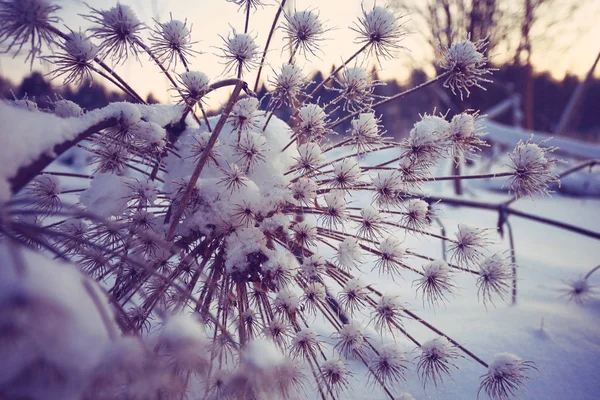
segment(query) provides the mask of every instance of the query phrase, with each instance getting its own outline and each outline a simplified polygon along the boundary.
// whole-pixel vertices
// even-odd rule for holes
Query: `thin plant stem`
[[[205,164],[208,161],[210,153],[216,142],[220,133],[223,128],[230,113],[241,92],[242,86],[238,81],[231,96],[223,111],[219,120],[194,170],[178,208],[176,209],[170,226],[167,235],[166,240],[169,241],[174,237],[175,231],[180,219],[183,215],[186,206],[192,194],[194,188]]]
[[[286,0],[282,0],[280,4],[276,13],[268,35],[263,52],[257,74],[255,82],[253,91],[257,93],[263,67],[266,59],[266,55],[268,50],[279,19],[285,5]]]
[[[432,79],[419,85],[407,90],[392,96],[384,99],[372,105],[371,108],[375,109],[394,100],[401,99],[417,91],[426,87],[447,77],[450,73],[454,72],[452,70],[448,70]],[[330,126],[330,130],[357,116],[361,113],[361,111],[357,111],[339,120]]]

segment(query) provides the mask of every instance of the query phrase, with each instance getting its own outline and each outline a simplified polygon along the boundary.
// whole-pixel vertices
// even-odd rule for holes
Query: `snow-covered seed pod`
[[[131,189],[131,199],[136,201],[140,204],[145,205],[152,205],[156,200],[159,194],[158,186],[157,183],[148,179],[133,179],[125,184]]]
[[[210,80],[204,73],[197,71],[186,71],[178,76],[178,80],[181,85],[180,91],[178,92],[181,97],[183,102],[189,106],[192,107],[201,100],[204,95],[210,90]]]
[[[303,205],[309,205],[316,198],[317,194],[318,185],[313,180],[303,177],[301,177],[295,182],[291,185],[291,189],[293,198]]]
[[[158,342],[159,354],[169,357],[174,364],[179,368],[198,372],[202,372],[209,364],[207,357],[210,353],[209,346],[209,342],[204,327],[193,315],[187,314],[172,315],[166,320],[159,334]]]
[[[340,77],[335,79],[339,84],[341,88],[332,88],[339,93],[335,101],[343,101],[343,110],[354,112],[361,110],[368,109],[375,99],[374,90],[375,86],[381,83],[374,80],[372,75],[363,68],[359,67],[347,67],[342,70]]]
[[[368,293],[364,284],[358,279],[349,279],[346,283],[342,289],[339,294],[339,301],[341,306],[348,312],[352,315],[359,309],[366,304],[367,296]]]
[[[94,172],[102,174],[107,173],[122,174],[125,169],[130,158],[130,155],[127,149],[123,146],[118,145],[113,142],[109,142],[98,146],[91,159],[92,160],[91,164],[94,165]]]
[[[56,228],[60,232],[65,235],[59,238],[59,244],[64,251],[68,253],[77,253],[86,245],[89,227],[82,219],[76,218],[66,220]]]
[[[75,118],[81,116],[84,112],[82,108],[74,102],[65,99],[62,99],[52,102],[54,114],[62,118]]]
[[[324,258],[318,255],[314,255],[309,257],[304,258],[300,267],[300,271],[303,277],[308,280],[312,281],[316,280],[319,281],[326,271],[326,262]]]
[[[295,168],[299,169],[303,173],[308,173],[312,172],[322,165],[325,161],[325,158],[320,147],[317,143],[312,142],[300,145],[297,149],[299,156],[295,158],[296,162]]]
[[[390,236],[380,241],[378,248],[378,256],[375,262],[373,269],[378,269],[380,274],[384,273],[392,277],[392,280],[396,274],[397,275],[402,267],[401,263],[407,251],[400,241],[400,240],[393,236]]]
[[[483,391],[491,400],[508,400],[515,397],[517,391],[523,389],[525,382],[529,378],[528,374],[537,369],[534,363],[530,361],[524,361],[514,354],[506,353],[495,354],[493,361],[489,364],[488,371],[482,378],[478,392],[478,394]]]
[[[192,46],[196,43],[192,41],[191,34],[191,27],[188,27],[187,20],[183,21],[175,20],[171,18],[169,21],[164,23],[157,23],[157,26],[152,30],[150,38],[152,45],[151,50],[160,61],[166,64],[168,69],[172,64],[175,68],[179,59],[184,65],[188,65],[188,57],[193,55],[198,52],[192,50]]]
[[[295,314],[298,309],[300,305],[298,296],[294,293],[288,290],[283,290],[278,292],[273,302],[273,307],[275,312],[286,317],[291,321],[295,318]]]
[[[308,82],[302,69],[294,64],[284,64],[279,72],[275,73],[274,77],[269,79],[269,83],[272,88],[272,95],[275,100],[283,105],[292,106]]]
[[[187,146],[183,150],[186,158],[191,158],[196,163],[197,163],[209,144],[211,133],[206,131],[204,132],[200,132],[190,135]],[[210,150],[208,156],[208,163],[215,160],[217,155],[217,150],[221,144],[217,139],[214,145]]]
[[[226,0],[229,2],[236,4],[240,7],[240,10],[245,10],[248,8],[253,8],[255,9],[259,7],[264,5],[263,0]]]
[[[371,321],[373,322],[376,329],[381,332],[385,329],[391,332],[393,332],[400,327],[402,327],[402,311],[404,307],[398,296],[392,295],[383,295],[379,300],[372,313]]]
[[[311,328],[306,328],[297,332],[295,336],[292,340],[290,347],[290,351],[293,357],[298,358],[302,357],[303,358],[309,359],[316,354],[320,347],[319,342],[316,331]]]
[[[478,294],[482,299],[484,304],[488,301],[492,302],[492,294],[495,293],[500,296],[501,300],[508,293],[509,285],[509,281],[511,277],[511,267],[506,258],[505,258],[498,254],[496,254],[486,258],[480,263],[479,276],[477,280]]]
[[[362,256],[360,244],[358,240],[352,237],[346,237],[343,241],[339,243],[335,257],[336,262],[339,267],[347,271],[356,268],[357,264],[362,260]]]
[[[397,384],[405,380],[408,362],[401,351],[395,343],[389,343],[378,348],[377,353],[369,363],[370,371],[375,379],[389,385]]]
[[[257,121],[259,101],[253,97],[249,97],[237,101],[230,114],[228,120],[232,123],[233,129],[241,131],[246,131],[254,129],[258,127]]]
[[[222,53],[221,56],[224,61],[226,73],[234,72],[239,75],[243,75],[243,72],[248,72],[257,67],[260,54],[259,46],[255,42],[254,38],[250,34],[244,33],[236,33],[235,28],[227,38],[222,37],[224,44],[220,49]]]
[[[64,85],[72,84],[79,85],[86,81],[92,82],[93,61],[99,50],[83,32],[70,32],[66,38],[64,43],[60,46],[60,50],[51,56],[44,57],[44,59],[51,62],[54,67],[51,73],[53,78],[64,77]]]
[[[467,224],[459,224],[457,233],[456,234],[456,241],[449,246],[449,250],[452,254],[452,259],[457,261],[459,265],[465,267],[470,264],[477,263],[483,256],[482,249],[491,243],[488,237],[488,230],[486,229],[473,227]]]
[[[527,142],[519,141],[514,150],[508,155],[511,161],[508,165],[515,173],[508,179],[508,183],[512,192],[519,197],[540,194],[544,195],[549,193],[549,185],[555,183],[560,182],[558,176],[551,171],[557,163],[557,159],[546,156],[557,149],[554,147],[543,147],[544,142],[537,144],[528,140]]]
[[[332,390],[336,395],[347,389],[349,384],[348,380],[351,374],[343,360],[339,359],[330,359],[325,361],[320,365],[319,384]]]
[[[454,284],[450,276],[450,270],[448,264],[443,260],[435,260],[426,264],[422,267],[423,273],[414,283],[416,284],[417,290],[422,292],[423,302],[427,302],[431,307],[439,305],[439,302],[447,300],[446,294],[451,292],[454,287]]]
[[[310,282],[304,289],[304,294],[301,299],[301,301],[305,306],[305,310],[310,313],[316,314],[320,305],[325,301],[326,297],[326,291],[324,285],[318,282]],[[305,275],[304,270],[302,275]]]
[[[342,226],[347,219],[348,218],[346,213],[347,203],[343,192],[339,190],[334,190],[325,195],[324,198],[326,205],[323,209],[323,213],[320,217],[320,220],[325,227],[329,229],[336,229]]]
[[[362,14],[359,19],[351,29],[358,35],[356,42],[365,45],[370,53],[374,54],[377,57],[391,58],[396,50],[401,49],[400,41],[405,34],[401,29],[400,20],[401,18],[396,15],[388,8],[375,5],[371,10],[362,9]]]
[[[362,354],[366,345],[366,340],[367,338],[361,325],[355,321],[343,325],[338,331],[334,333],[334,339],[336,342],[334,349],[338,351],[341,355],[347,358],[351,358],[356,354]]]
[[[317,227],[313,222],[304,220],[295,224],[292,229],[294,233],[294,240],[299,247],[299,248],[304,249],[308,248],[310,246],[315,246],[318,235]]]
[[[278,367],[275,377],[279,391],[281,394],[281,398],[291,398],[298,393],[304,390],[304,388],[306,377],[303,371],[304,364],[296,360],[290,360]]]
[[[232,193],[239,190],[243,186],[247,186],[249,180],[245,174],[242,168],[238,167],[237,164],[230,164],[228,169],[223,171],[223,176],[218,183],[223,185]]]
[[[7,44],[5,52],[10,52],[14,49],[17,56],[24,46],[29,43],[33,46],[29,51],[27,58],[32,64],[36,56],[40,53],[43,46],[50,45],[55,41],[54,34],[50,28],[52,23],[59,23],[59,18],[51,15],[61,8],[47,0],[5,0],[0,3],[0,45],[4,46]]]
[[[90,7],[91,14],[83,16],[94,24],[90,29],[91,35],[101,41],[99,48],[104,57],[110,57],[116,63],[124,63],[130,55],[130,53],[137,57],[139,43],[141,43],[140,33],[144,26],[139,20],[131,8],[126,5],[119,4],[107,10],[100,10]]]
[[[371,206],[367,206],[360,211],[361,217],[358,223],[359,224],[357,232],[358,236],[366,238],[372,240],[376,241],[383,234],[384,228],[384,220],[379,211]]]
[[[361,170],[359,165],[357,161],[352,158],[346,158],[333,165],[333,177],[330,183],[333,188],[347,190],[353,185],[359,182],[361,174]]]
[[[469,97],[471,87],[475,86],[485,90],[481,84],[492,81],[484,77],[492,73],[492,69],[486,66],[490,59],[484,55],[488,42],[484,40],[473,42],[468,39],[460,41],[454,42],[449,48],[445,47],[439,48],[444,58],[439,62],[439,66],[444,70],[448,71],[448,76],[444,82],[444,87],[449,87],[454,94],[459,93],[462,100],[464,92]]]
[[[311,141],[317,141],[331,131],[328,127],[328,115],[319,104],[305,104],[298,112],[299,119],[300,121],[296,129],[296,132],[299,137],[307,139]]]
[[[292,281],[298,270],[299,265],[296,259],[292,254],[285,252],[276,252],[270,256],[267,262],[263,264],[262,269],[266,276],[265,280],[267,280],[274,288],[279,290],[288,286]]]
[[[290,222],[289,216],[282,213],[277,213],[269,217],[264,219],[260,224],[259,228],[264,232],[278,233],[282,233],[286,234],[289,230]]]
[[[462,357],[454,346],[450,343],[446,337],[441,336],[421,344],[421,354],[417,366],[417,372],[420,377],[424,388],[428,383],[432,382],[436,387],[443,382],[443,378],[450,375],[452,369],[458,369],[455,363],[458,358]]]
[[[350,133],[353,140],[353,144],[359,153],[363,153],[373,148],[377,144],[381,142],[381,134],[382,136],[380,121],[373,112],[359,114],[356,118],[351,121],[351,126]]]
[[[264,163],[266,160],[265,153],[267,149],[267,143],[264,136],[255,132],[245,132],[241,134],[240,138],[235,147],[235,154],[239,157],[237,161],[243,165],[247,171],[251,171],[260,163]]]
[[[137,148],[143,152],[147,153],[151,156],[156,155],[162,152],[166,144],[166,140],[167,134],[165,129],[158,124],[153,122],[139,121],[130,130],[130,134],[135,138],[134,141]]]
[[[285,345],[285,341],[289,334],[289,328],[287,324],[283,320],[278,318],[273,318],[266,326],[264,330],[265,336],[281,347]]]
[[[427,202],[421,199],[410,199],[406,204],[406,214],[402,218],[402,222],[405,226],[411,230],[422,231],[428,226],[431,218],[431,213],[429,205]]]
[[[450,121],[449,132],[449,138],[452,148],[452,152],[455,162],[459,162],[462,158],[473,158],[477,153],[481,151],[481,147],[488,146],[480,137],[484,135],[483,128],[477,121],[478,117],[478,113],[470,113],[464,112],[454,116]]]
[[[376,174],[372,179],[372,184],[375,190],[374,192],[373,199],[376,204],[382,207],[390,207],[394,205],[398,202],[399,191],[401,190],[401,183],[398,174],[394,171],[383,171]]]
[[[426,165],[433,165],[439,161],[443,156],[446,150],[446,143],[449,133],[450,123],[443,118],[433,115],[424,114],[420,121],[416,122],[411,130],[407,139],[404,144],[405,149],[404,156],[414,159]]]
[[[26,188],[26,192],[33,206],[44,214],[51,214],[60,210],[61,208],[61,201],[59,195],[61,192],[60,178],[50,175],[38,175]]]
[[[304,11],[297,11],[290,14],[284,14],[286,21],[283,27],[284,34],[287,40],[287,47],[293,52],[297,51],[305,56],[309,53],[315,55],[319,48],[320,43],[323,39],[323,35],[327,30],[320,21],[318,12],[314,10],[306,10]]]

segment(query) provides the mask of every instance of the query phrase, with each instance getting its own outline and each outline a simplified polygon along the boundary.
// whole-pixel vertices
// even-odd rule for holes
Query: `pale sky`
[[[168,21],[170,11],[175,19],[186,20],[193,25],[193,39],[199,42],[195,48],[203,53],[191,60],[192,69],[200,70],[213,79],[223,78],[223,67],[215,53],[222,42],[220,35],[226,36],[230,31],[230,26],[243,31],[244,15],[237,12],[237,6],[224,0],[121,0],[122,4],[130,5],[141,21],[151,24],[154,17],[162,22]],[[353,42],[354,34],[349,28],[360,15],[362,0],[296,0],[296,10],[319,8],[321,18],[331,30],[324,35],[327,39],[323,44],[320,59],[312,56],[307,60],[301,57],[297,61],[305,67],[306,72],[317,69],[328,71],[334,63],[338,65],[358,48]],[[567,72],[583,75],[591,65],[600,47],[600,25],[596,24],[593,28],[584,32],[566,46],[566,51],[543,51],[534,56],[534,64],[538,70],[548,70],[559,79]],[[141,56],[143,67],[133,59],[115,70],[143,96],[150,92],[163,101],[168,99],[168,84],[155,65]],[[382,62],[378,69],[382,79],[405,79],[414,65],[425,56],[418,39],[418,33],[411,33],[402,43],[409,49],[398,52],[397,59]],[[83,0],[57,0],[63,8],[59,13],[64,25],[74,29],[89,27],[89,23],[77,14],[88,12]],[[250,15],[250,32],[257,36],[256,43],[263,47],[276,10],[275,6],[267,6]],[[3,54],[0,58],[0,74],[16,82],[29,73],[29,67],[19,58],[14,59]],[[284,43],[280,32],[273,40],[267,62],[275,68],[281,65]],[[90,6],[102,9],[115,5],[117,0],[86,0]],[[34,69],[46,73],[50,71],[50,66],[36,63]],[[244,78],[253,84],[255,75],[250,73]],[[374,0],[364,0],[364,8],[372,6]],[[410,31],[415,29],[407,17],[406,28]],[[375,61],[362,58],[363,65],[368,66]],[[579,17],[580,22],[589,17],[584,14]],[[218,102],[222,97],[218,96],[213,100]],[[384,0],[379,0],[377,4],[385,4]],[[270,67],[264,71],[270,73]],[[269,0],[264,3],[275,3]]]

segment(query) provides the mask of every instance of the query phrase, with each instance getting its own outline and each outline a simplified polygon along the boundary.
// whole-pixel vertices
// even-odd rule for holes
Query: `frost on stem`
[[[417,373],[419,374],[424,387],[431,381],[436,387],[443,382],[443,378],[450,375],[451,371],[458,368],[455,363],[458,358],[462,357],[454,346],[449,342],[447,338],[442,336],[428,341],[421,345],[421,354],[417,366]]]
[[[485,90],[481,83],[492,82],[484,76],[492,74],[492,69],[485,66],[489,61],[488,57],[484,55],[488,43],[485,39],[474,42],[467,39],[462,41],[456,42],[449,47],[440,48],[443,58],[438,65],[444,70],[449,71],[449,75],[444,82],[444,87],[449,87],[455,95],[457,91],[463,100],[463,92],[469,97],[470,89],[474,86]]]
[[[511,163],[507,166],[514,171],[514,175],[507,180],[511,190],[517,197],[549,194],[548,185],[559,182],[559,177],[551,171],[559,160],[547,156],[556,150],[556,147],[541,147],[547,141],[543,141],[539,144],[533,143],[530,138],[527,142],[519,141],[513,151],[509,155]]]
[[[8,53],[14,50],[17,56],[25,45],[31,44],[31,48],[28,53],[27,60],[30,60],[32,65],[35,58],[45,45],[49,46],[55,42],[54,34],[51,29],[51,24],[58,23],[60,18],[51,15],[61,8],[47,0],[2,0],[0,3],[0,46],[4,47],[3,51]]]
[[[152,43],[151,50],[160,61],[167,64],[167,69],[172,65],[176,68],[179,59],[187,66],[189,62],[189,57],[199,53],[192,49],[193,45],[197,42],[193,42],[191,36],[191,26],[188,28],[187,20],[183,21],[175,20],[171,18],[168,22],[162,23],[156,22],[156,26],[152,29],[150,39]]]
[[[514,397],[518,391],[523,389],[526,380],[529,379],[528,373],[538,369],[533,362],[521,360],[518,356],[508,353],[501,353],[496,355],[493,360],[489,365],[488,372],[482,378],[478,392],[478,396],[483,391],[491,400],[508,400]]]
[[[314,56],[319,49],[320,42],[323,40],[322,36],[327,30],[320,21],[318,12],[314,10],[307,10],[303,11],[296,11],[291,14],[284,14],[286,21],[283,27],[284,34],[287,40],[286,48],[294,53],[297,52],[306,56],[308,52]]]
[[[125,62],[131,54],[137,57],[138,52],[137,43],[141,41],[140,34],[144,26],[139,20],[133,11],[128,5],[119,4],[107,10],[100,10],[90,7],[91,13],[83,16],[95,25],[90,28],[92,36],[100,41],[99,50],[103,57],[110,58],[116,64]]]
[[[224,61],[225,69],[225,73],[229,73],[234,72],[241,76],[245,70],[245,72],[249,72],[258,66],[258,61],[260,53],[259,46],[255,44],[254,38],[250,34],[242,33],[237,33],[235,29],[230,33],[227,38],[221,36],[225,46],[218,48],[222,52],[221,57]]]
[[[405,34],[402,30],[399,22],[401,18],[388,8],[375,5],[371,10],[362,9],[362,14],[357,22],[350,29],[357,33],[356,43],[361,44],[366,46],[369,54],[373,54],[377,57],[392,58],[394,52],[402,48],[399,42]]]

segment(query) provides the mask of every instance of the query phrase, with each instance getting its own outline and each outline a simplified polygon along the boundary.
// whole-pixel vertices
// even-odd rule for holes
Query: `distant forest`
[[[378,115],[383,115],[383,123],[390,136],[400,137],[405,136],[420,114],[436,111],[444,113],[450,109],[450,114],[467,109],[480,109],[482,113],[501,102],[510,96],[521,92],[523,73],[519,67],[504,66],[493,74],[494,82],[486,85],[487,92],[476,88],[472,91],[471,96],[462,102],[447,90],[440,90],[441,84],[437,83],[404,99],[389,103],[378,109]],[[16,86],[0,76],[0,96],[7,99],[28,97],[37,101],[40,107],[48,107],[49,101],[55,99],[57,95],[77,103],[85,109],[90,110],[102,107],[112,102],[122,101],[127,98],[122,94],[110,91],[97,82],[83,85],[74,90],[70,87],[57,86],[52,84],[39,73],[33,73]],[[547,74],[539,74],[534,79],[534,129],[538,131],[553,132],[569,99],[575,90],[579,79],[569,75],[562,81],[556,81]],[[567,135],[593,142],[600,142],[600,79],[591,79],[569,126]],[[426,81],[426,73],[416,70],[405,85],[392,80],[376,87],[375,93],[382,96],[388,96]],[[514,115],[509,111],[493,119],[511,126],[514,122]],[[325,90],[319,94],[323,103],[335,98],[336,92]],[[322,81],[323,76],[320,72],[312,77],[313,86]],[[266,91],[263,87],[258,94],[260,99],[264,97]],[[150,94],[146,102],[155,103],[155,98]],[[281,118],[289,115],[289,110],[282,110]],[[336,110],[330,118],[335,119],[340,116]]]

